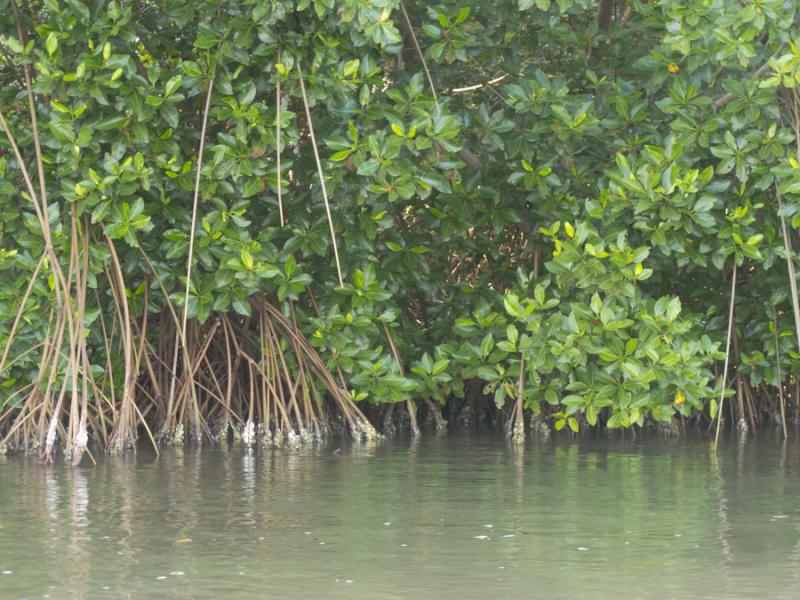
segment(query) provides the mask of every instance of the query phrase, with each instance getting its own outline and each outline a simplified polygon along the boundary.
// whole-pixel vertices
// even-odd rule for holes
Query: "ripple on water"
[[[505,447],[476,449],[471,439],[464,452],[419,445],[411,462],[398,453],[377,454],[345,471],[346,456],[334,468],[312,457],[277,454],[255,458],[253,480],[243,481],[228,452],[207,452],[198,460],[166,458],[148,470],[117,465],[109,476],[87,477],[89,538],[81,548],[69,544],[84,537],[73,530],[72,491],[58,496],[57,514],[49,511],[39,469],[20,486],[6,485],[6,473],[0,469],[0,560],[0,598],[20,596],[66,598],[75,593],[101,597],[167,597],[180,587],[189,596],[188,585],[211,586],[209,597],[243,600],[268,593],[276,598],[337,596],[354,600],[382,597],[429,597],[458,600],[467,588],[469,597],[514,597],[534,588],[542,598],[579,597],[608,600],[627,586],[646,585],[641,597],[728,600],[759,597],[754,586],[773,591],[780,585],[788,598],[797,596],[796,572],[800,565],[800,479],[792,476],[800,466],[800,444],[789,443],[784,470],[774,468],[776,453],[760,443],[742,449],[753,461],[739,461],[723,452],[710,468],[707,443],[697,450],[686,442],[668,446],[647,445],[636,462],[628,457],[640,453],[638,447],[594,441],[544,447],[525,456],[524,471],[506,455]],[[253,531],[250,515],[261,515],[266,506],[284,521]],[[158,557],[143,559],[142,548],[167,550]],[[477,551],[482,561],[465,570],[464,565]],[[179,564],[192,570],[152,573]],[[66,485],[68,475],[55,469],[53,478]],[[318,543],[321,552],[310,551],[304,539]],[[45,564],[35,562],[42,554],[57,558]],[[606,575],[609,563],[627,567]],[[569,594],[564,592],[564,574],[570,573]],[[502,542],[469,546],[465,540]],[[397,543],[403,537],[414,539],[414,553],[408,543]],[[374,568],[362,568],[365,559],[374,561]],[[389,509],[397,521],[384,520]]]

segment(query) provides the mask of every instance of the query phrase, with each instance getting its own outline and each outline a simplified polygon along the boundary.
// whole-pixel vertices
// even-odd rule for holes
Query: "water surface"
[[[724,443],[716,456],[707,440],[607,439],[529,444],[524,451],[510,450],[501,436],[430,436],[417,440],[394,440],[367,446],[341,443],[296,451],[278,450],[252,453],[216,448],[112,459],[75,469],[62,465],[45,467],[20,457],[0,458],[0,598],[487,598],[800,598],[800,446],[773,439]]]

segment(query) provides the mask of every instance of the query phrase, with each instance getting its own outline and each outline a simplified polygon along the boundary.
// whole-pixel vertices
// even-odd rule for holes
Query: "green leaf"
[[[123,114],[116,115],[113,115],[99,121],[95,126],[96,129],[100,131],[106,131],[120,129],[125,125],[128,120],[127,116]]]
[[[574,334],[580,333],[580,329],[574,311],[566,317],[565,322],[565,329],[570,332]]]
[[[256,96],[257,91],[255,83],[251,81],[246,84],[243,89],[240,93],[238,100],[240,106],[243,107],[249,106],[252,103]]]
[[[251,307],[249,301],[242,299],[233,299],[232,305],[235,311],[239,314],[245,316],[251,316],[252,312]]]
[[[53,54],[57,51],[59,43],[58,36],[57,38],[56,33],[51,31],[48,35],[46,39],[45,45],[48,55],[52,57]]]
[[[602,301],[597,293],[592,296],[590,305],[592,310],[595,315],[599,315],[602,309],[603,305]]]
[[[212,48],[217,45],[218,41],[215,36],[207,35],[200,35],[196,40],[194,44],[196,48],[203,49],[208,49]]]
[[[169,79],[166,83],[164,95],[165,98],[170,96],[180,87],[182,79],[181,75],[177,75]]]
[[[747,247],[748,246],[754,247],[756,246],[763,240],[764,236],[763,234],[755,234],[748,238],[746,242]]]
[[[463,7],[459,12],[457,16],[453,22],[456,26],[463,22],[469,17],[471,10],[469,7]]]
[[[247,249],[241,249],[240,254],[241,262],[247,270],[253,270],[255,263],[253,257]]]
[[[491,333],[487,333],[483,339],[480,345],[480,350],[481,356],[485,359],[489,356],[494,346],[494,341]]]
[[[681,305],[680,298],[676,297],[670,301],[668,306],[666,315],[669,322],[673,321],[677,318],[681,311]]]
[[[445,372],[451,362],[447,359],[440,359],[435,362],[431,371],[431,374],[436,375]]]
[[[284,263],[284,272],[287,278],[292,278],[293,274],[297,271],[297,265],[296,260],[293,255],[290,254],[286,259]]]
[[[242,198],[249,198],[259,193],[264,187],[264,182],[259,178],[251,178],[246,181],[242,193]]]
[[[5,38],[5,42],[8,47],[13,53],[18,54],[22,54],[25,50],[21,43],[13,36],[9,36]]]
[[[518,340],[519,336],[517,329],[514,325],[508,325],[506,331],[507,338],[511,344],[515,346]]]
[[[345,160],[352,153],[352,149],[346,149],[335,153],[330,157],[331,160],[337,162]]]

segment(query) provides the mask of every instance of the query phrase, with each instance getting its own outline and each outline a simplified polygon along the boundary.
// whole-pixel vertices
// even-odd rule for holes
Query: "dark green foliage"
[[[406,3],[410,26],[396,0],[349,0],[101,2],[33,0],[20,6],[21,40],[11,3],[0,0],[0,105],[33,175],[37,172],[23,66],[32,72],[54,248],[66,270],[71,251],[70,215],[88,235],[86,332],[92,375],[108,397],[122,389],[122,349],[104,342],[117,319],[119,300],[112,292],[110,238],[124,270],[125,292],[138,337],[146,304],[151,320],[168,312],[166,297],[204,332],[222,314],[250,324],[256,297],[267,297],[291,317],[356,401],[379,403],[463,397],[465,381],[479,378],[499,408],[519,398],[526,409],[555,415],[554,426],[577,429],[580,421],[617,427],[702,413],[714,417],[722,382],[711,369],[722,357],[732,261],[739,263],[734,366],[746,386],[765,391],[794,381],[799,366],[780,216],[795,236],[800,188],[800,50],[793,44],[795,3],[771,0],[750,3],[662,1],[598,3],[586,0]],[[0,139],[0,349],[4,346],[31,276],[45,250],[42,232],[6,137]],[[52,271],[47,262],[30,295],[10,355],[14,362],[0,367],[0,403],[11,416],[41,372],[37,345],[48,339],[53,301]],[[203,106],[210,80],[213,84],[188,306],[182,306]],[[299,82],[304,77],[346,284],[340,288]],[[281,149],[276,148],[276,85],[281,83]],[[783,382],[777,381],[773,311],[777,317]],[[152,389],[136,396],[140,407],[161,403]],[[159,322],[146,331],[156,356]],[[278,187],[287,223],[279,221]],[[55,389],[64,373],[53,372]]]

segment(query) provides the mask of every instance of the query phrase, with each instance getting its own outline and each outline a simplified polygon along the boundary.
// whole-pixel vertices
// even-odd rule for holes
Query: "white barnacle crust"
[[[56,435],[57,420],[54,416],[50,422],[46,439],[46,447],[48,451],[52,448],[55,441]]]
[[[180,445],[183,443],[185,434],[184,430],[184,426],[182,423],[178,423],[175,428],[173,438],[173,443],[176,445]]]
[[[252,420],[248,420],[243,429],[241,436],[242,443],[247,446],[251,446],[254,444],[256,437],[256,432],[255,425]]]
[[[77,434],[76,433],[75,444],[76,448],[80,448],[82,449],[87,447],[88,441],[88,434],[85,426],[81,426]]]

